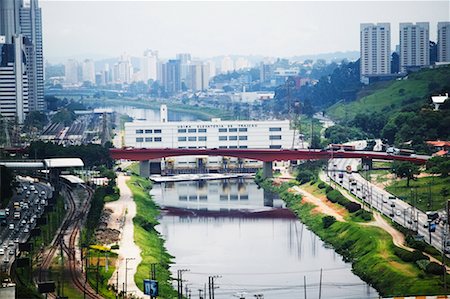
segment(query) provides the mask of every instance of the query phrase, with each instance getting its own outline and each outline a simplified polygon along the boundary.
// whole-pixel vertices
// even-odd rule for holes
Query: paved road
[[[329,161],[328,170],[328,176],[335,182],[355,195],[394,221],[405,227],[418,232],[418,234],[424,237],[426,242],[430,244],[430,235],[431,237],[431,244],[437,249],[442,251],[443,245],[444,234],[446,230],[443,225],[437,225],[436,231],[430,234],[427,227],[428,221],[426,214],[405,202],[397,198],[393,195],[381,188],[367,181],[358,173],[347,173],[346,170],[347,165],[351,165],[354,171],[360,163],[360,159],[334,159]]]
[[[52,196],[52,191],[50,186],[45,183],[34,183],[30,180],[18,178],[19,186],[16,190],[7,208],[9,211],[6,221],[6,225],[0,226],[0,248],[3,249],[4,253],[0,255],[0,264],[3,270],[7,270],[18,252],[18,243],[24,242],[29,238],[31,230],[35,228],[37,220],[44,213],[44,207],[48,204],[47,199]],[[14,202],[20,203],[20,208],[14,208]],[[20,212],[20,218],[14,217],[14,212]]]

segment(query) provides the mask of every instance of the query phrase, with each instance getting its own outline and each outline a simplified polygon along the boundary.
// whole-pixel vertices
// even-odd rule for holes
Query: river
[[[168,252],[173,255],[175,264],[171,268],[173,277],[177,277],[177,269],[189,269],[183,275],[184,284],[190,290],[193,298],[199,298],[200,293],[208,292],[208,276],[214,276],[215,298],[259,298],[287,299],[292,298],[305,298],[304,294],[305,290],[308,298],[319,298],[320,274],[322,268],[321,298],[378,298],[377,292],[351,272],[351,265],[345,262],[333,249],[329,248],[288,210],[280,200],[274,200],[251,180],[230,179],[219,181],[182,182],[155,184],[151,192],[155,200],[164,209],[157,230],[165,237]]]

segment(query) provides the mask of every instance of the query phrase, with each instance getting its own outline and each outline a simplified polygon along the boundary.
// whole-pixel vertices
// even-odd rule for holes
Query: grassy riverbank
[[[317,235],[323,240],[333,246],[337,252],[343,255],[345,259],[352,263],[353,272],[367,282],[374,286],[382,296],[409,295],[429,295],[445,293],[442,281],[442,276],[430,274],[421,269],[419,263],[411,262],[406,262],[400,258],[402,249],[395,246],[392,241],[392,237],[385,231],[379,228],[365,225],[346,216],[345,222],[336,221],[324,229],[325,223],[323,219],[327,216],[312,210],[316,207],[312,204],[303,202],[301,196],[289,192],[289,187],[298,182],[286,183],[280,186],[273,186],[270,180],[259,181],[261,187],[277,192],[291,210]],[[313,186],[317,187],[320,182],[316,182]]]
[[[176,291],[172,288],[169,267],[171,263],[172,256],[166,250],[164,246],[164,241],[160,234],[154,229],[158,223],[157,218],[159,214],[159,209],[152,199],[148,192],[151,188],[151,182],[143,178],[133,175],[126,185],[131,189],[136,206],[136,215],[133,219],[134,227],[134,240],[141,250],[142,261],[138,266],[137,271],[134,277],[137,286],[143,291],[143,279],[149,279],[151,264],[156,264],[156,278],[159,282],[160,298],[173,298],[177,296]]]

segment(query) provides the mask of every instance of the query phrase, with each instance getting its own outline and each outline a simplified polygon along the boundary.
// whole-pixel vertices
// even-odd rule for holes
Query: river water
[[[265,298],[305,298],[305,291],[308,298],[319,298],[320,272],[322,268],[321,298],[378,298],[377,292],[351,272],[351,265],[343,261],[342,257],[329,248],[288,210],[284,208],[283,202],[272,197],[261,189],[251,180],[230,179],[216,181],[182,182],[155,184],[151,192],[156,202],[164,209],[157,229],[165,238],[168,252],[173,255],[175,264],[171,268],[173,277],[177,277],[177,269],[190,269],[183,274],[184,285],[190,290],[193,298],[199,298],[199,293],[208,294],[208,276],[215,276],[215,298],[255,298],[261,294]]]

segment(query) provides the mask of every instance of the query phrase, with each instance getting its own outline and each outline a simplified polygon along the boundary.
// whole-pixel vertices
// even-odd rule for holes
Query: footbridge
[[[428,160],[429,156],[422,156],[416,155],[406,156],[389,154],[382,152],[360,151],[343,151],[321,150],[312,150],[296,149],[292,150],[286,149],[223,149],[213,148],[191,149],[165,148],[153,148],[151,149],[110,149],[111,157],[116,160],[123,159],[137,161],[146,161],[170,157],[181,156],[217,156],[234,157],[244,159],[256,160],[264,162],[264,171],[268,170],[271,166],[273,161],[308,160],[323,160],[339,158],[349,159],[350,158],[357,158],[365,160],[389,160],[406,161],[418,164],[424,164]]]

